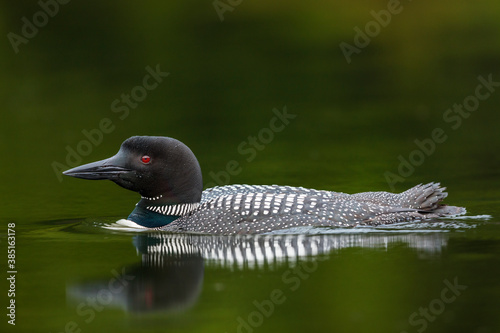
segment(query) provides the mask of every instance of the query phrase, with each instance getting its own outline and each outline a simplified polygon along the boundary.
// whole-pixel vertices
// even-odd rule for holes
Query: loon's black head
[[[170,204],[200,202],[202,190],[202,178],[200,166],[196,158],[190,149],[180,141],[169,137],[147,136],[134,136],[124,141],[116,155],[107,159],[80,166],[63,172],[62,174],[78,178],[95,180],[108,179],[125,188],[139,193],[145,198],[157,198],[156,202]]]

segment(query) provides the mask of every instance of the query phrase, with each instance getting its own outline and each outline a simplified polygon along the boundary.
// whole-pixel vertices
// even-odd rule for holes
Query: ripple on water
[[[459,216],[442,220],[416,221],[377,226],[360,226],[349,228],[327,227],[315,227],[311,226],[295,227],[287,229],[273,231],[265,234],[303,234],[307,235],[328,234],[376,233],[411,232],[447,232],[451,230],[462,230],[471,229],[477,227],[477,223],[457,221],[458,220],[487,220],[492,217],[489,215],[479,215],[475,216]],[[115,222],[89,222],[88,225],[113,231],[132,232],[147,232],[151,230],[141,226],[129,220],[121,219]]]

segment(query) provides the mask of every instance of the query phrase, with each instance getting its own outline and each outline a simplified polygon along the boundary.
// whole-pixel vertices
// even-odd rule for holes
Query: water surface
[[[1,332],[306,332],[500,332],[500,172],[500,138],[498,134],[500,93],[499,1],[480,2],[432,1],[401,2],[403,10],[348,62],[338,45],[354,42],[356,27],[363,29],[388,3],[363,1],[311,3],[292,0],[282,4],[257,0],[242,2],[220,20],[212,2],[150,2],[139,5],[135,1],[68,2],[15,53],[7,37],[0,51],[2,117],[0,123],[2,229],[0,235],[4,282],[0,284],[4,311],[9,304],[7,272],[8,223],[16,223],[16,326],[9,325],[4,312]],[[467,207],[467,217],[352,229],[304,228],[262,236],[225,237],[161,234],[114,228],[112,223],[129,215],[139,197],[107,181],[87,181],[62,177],[61,170],[108,157],[117,152],[122,141],[133,135],[161,135],[174,137],[186,143],[200,160],[205,184],[279,184],[354,193],[365,191],[403,191],[416,184],[437,181],[448,188],[447,204]],[[38,2],[1,2],[0,32],[22,34],[23,16],[30,20],[41,9]],[[170,73],[136,105],[123,109],[122,95],[138,92],[149,69]],[[272,122],[286,110],[290,116],[269,135]],[[469,112],[449,113],[455,106],[468,102]],[[229,175],[226,167],[235,160],[241,168]],[[252,137],[259,140],[259,146],[252,146]],[[494,82],[483,89],[484,79]]]

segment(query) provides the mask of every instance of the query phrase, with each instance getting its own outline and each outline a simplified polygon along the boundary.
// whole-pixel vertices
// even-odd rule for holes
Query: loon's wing
[[[359,225],[375,225],[386,224],[453,215],[462,214],[466,211],[462,207],[445,206],[439,203],[448,195],[438,183],[430,183],[425,185],[418,185],[400,194],[384,192],[367,192],[351,195],[344,193],[316,190],[297,187],[270,185],[255,186],[245,185],[236,185],[217,187],[204,191],[200,206],[189,215],[182,217],[162,228],[163,230],[220,234],[251,233],[259,233],[299,226],[315,226],[348,227]]]
[[[382,206],[367,202],[352,200],[347,196],[327,197],[320,195],[309,194],[283,193],[253,192],[244,194],[240,193],[220,196],[215,199],[206,201],[189,215],[180,218],[160,229],[172,231],[197,232],[219,234],[236,234],[259,233],[300,226],[352,227],[361,224],[378,224],[376,217],[383,214],[395,214],[406,212],[416,212],[417,209]],[[398,216],[391,215],[393,222],[406,221]]]
[[[314,195],[326,198],[346,197],[350,197],[350,195],[346,193],[321,190],[310,189],[302,187],[298,187],[275,185],[248,185],[243,184],[239,185],[235,185],[219,186],[207,189],[202,194],[201,203],[216,199],[222,196],[242,194],[260,193],[277,194],[297,194]]]
[[[363,202],[369,202],[377,205],[384,206],[419,209],[426,210],[436,209],[441,206],[438,204],[447,197],[446,187],[441,187],[439,183],[432,182],[424,185],[419,184],[401,193],[380,192],[365,192],[353,194],[321,190],[309,189],[301,187],[282,186],[274,185],[237,185],[221,186],[208,189],[203,192],[201,202],[202,203],[227,195],[259,193],[280,194],[291,194],[313,196],[332,199],[341,198]]]

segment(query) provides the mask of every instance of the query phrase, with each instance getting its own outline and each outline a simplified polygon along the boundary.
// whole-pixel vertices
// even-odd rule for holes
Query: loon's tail
[[[417,185],[399,194],[400,200],[400,205],[403,207],[426,210],[436,209],[441,201],[449,195],[445,192],[446,188],[440,186],[440,183],[434,183],[432,182],[427,184],[422,185],[422,184]]]
[[[441,201],[445,199],[449,194],[445,191],[447,187],[441,187],[439,183],[434,183],[432,182],[424,185],[420,184],[415,186],[400,194],[400,203],[402,207],[405,207],[417,209],[420,213],[432,215],[430,217],[436,217],[458,215],[465,214],[466,210],[464,207],[449,206],[441,204]]]

